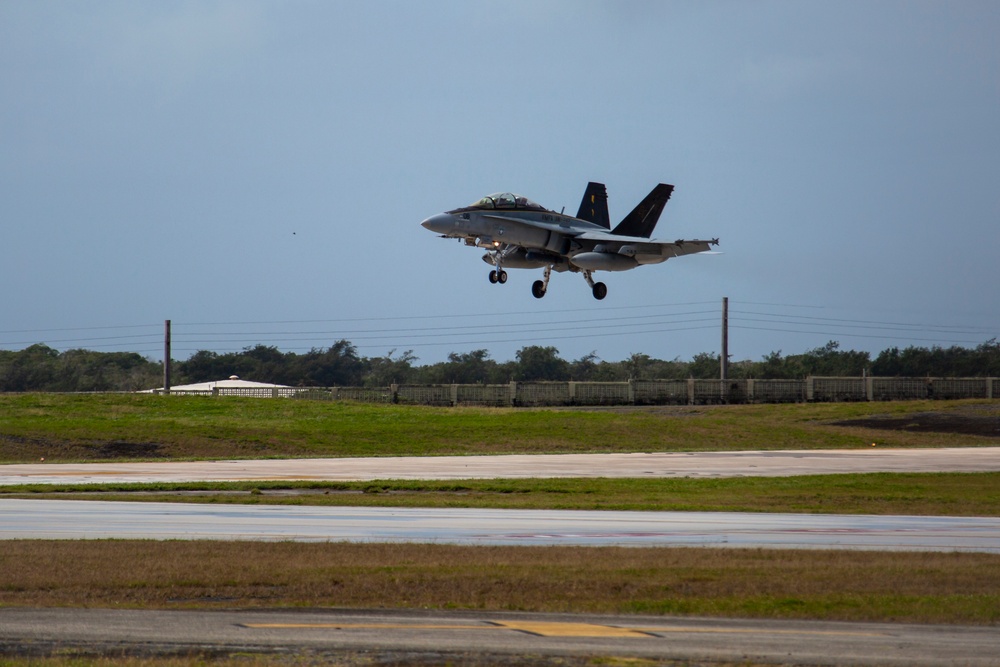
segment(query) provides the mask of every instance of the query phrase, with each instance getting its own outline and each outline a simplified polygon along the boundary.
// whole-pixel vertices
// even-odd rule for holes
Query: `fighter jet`
[[[607,191],[604,184],[589,182],[576,217],[547,209],[525,197],[507,192],[488,195],[472,204],[427,218],[420,225],[447,238],[457,238],[469,246],[488,249],[482,260],[495,267],[489,274],[489,282],[503,284],[508,280],[505,268],[544,269],[543,278],[532,283],[532,294],[538,299],[546,295],[552,271],[581,273],[592,290],[594,298],[601,300],[607,295],[607,285],[593,280],[594,271],[625,271],[644,265],[661,263],[673,257],[708,251],[720,239],[663,241],[650,238],[662,212],[674,189],[673,185],[659,184],[612,230],[607,205]]]

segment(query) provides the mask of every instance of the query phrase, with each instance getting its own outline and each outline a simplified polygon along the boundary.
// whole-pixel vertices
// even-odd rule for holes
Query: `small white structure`
[[[171,386],[168,393],[223,395],[265,397],[289,396],[295,394],[299,389],[284,385],[243,380],[233,374],[227,380],[212,381],[185,385]],[[146,390],[140,393],[150,393],[159,394],[166,393],[162,387],[156,389]]]

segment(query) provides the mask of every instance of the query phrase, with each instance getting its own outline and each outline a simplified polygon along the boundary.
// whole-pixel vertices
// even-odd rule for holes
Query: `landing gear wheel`
[[[602,282],[597,282],[592,288],[594,299],[601,300],[605,298],[607,294],[607,286]]]
[[[500,270],[497,273],[497,279],[500,284],[505,284],[507,280],[508,276],[506,271]]]
[[[534,297],[539,299],[545,296],[546,292],[545,283],[541,280],[536,280],[532,285],[532,293]]]
[[[491,270],[489,274],[489,281],[494,284],[496,284],[499,280],[497,271],[493,270]]]

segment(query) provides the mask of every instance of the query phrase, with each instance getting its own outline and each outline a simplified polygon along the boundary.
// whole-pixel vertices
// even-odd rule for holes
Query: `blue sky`
[[[845,349],[978,344],[1000,335],[1000,49],[1000,4],[993,2],[449,2],[133,2],[60,2],[3,0],[0,4],[0,260],[0,350],[44,342],[58,349],[132,350],[161,359],[163,320],[172,319],[174,358],[184,359],[198,349],[230,351],[261,343],[299,352],[347,338],[367,357],[412,350],[422,364],[481,348],[502,362],[526,345],[551,345],[570,360],[592,353],[616,361],[638,353],[671,360],[719,350],[721,298],[730,298],[730,352],[736,360],[802,352],[836,340]],[[545,299],[535,300],[529,287],[542,271],[512,270],[507,285],[490,285],[480,252],[436,237],[418,225],[426,217],[498,191],[515,191],[553,209],[575,211],[588,180],[607,183],[612,219],[620,219],[659,181],[677,186],[654,235],[663,239],[721,237],[720,255],[685,257],[624,273],[600,274],[610,296],[597,303],[580,275],[555,274]]]

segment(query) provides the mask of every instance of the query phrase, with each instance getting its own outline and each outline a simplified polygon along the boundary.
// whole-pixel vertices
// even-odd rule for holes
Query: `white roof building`
[[[204,382],[186,385],[171,386],[170,393],[183,393],[269,397],[276,396],[285,396],[295,392],[299,389],[285,385],[244,380],[234,375],[224,380]],[[146,391],[141,393],[165,393],[163,387]]]

